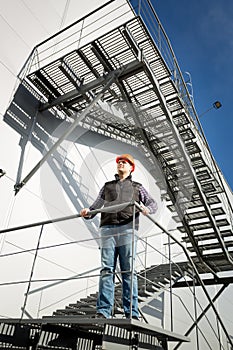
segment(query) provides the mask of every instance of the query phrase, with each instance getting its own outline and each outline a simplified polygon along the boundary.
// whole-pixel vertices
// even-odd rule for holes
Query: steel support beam
[[[55,143],[39,162],[36,165],[23,180],[19,183],[15,185],[15,193],[16,195],[19,191],[30,179],[45,162],[49,157],[59,146],[75,129],[78,125],[85,117],[91,110],[96,103],[101,99],[104,94],[104,93],[119,76],[124,71],[124,67],[115,71],[111,72],[106,79],[105,77],[104,79],[105,85],[101,91],[95,96],[89,105],[76,119],[68,129]]]
[[[89,91],[91,91],[101,86],[106,85],[109,80],[112,79],[113,73],[115,77],[117,77],[123,79],[125,75],[130,75],[136,71],[134,70],[142,70],[143,68],[143,64],[137,60],[134,61],[126,65],[121,68],[115,70],[108,73],[104,76],[102,76],[93,81],[90,82],[84,85],[80,85],[80,87],[60,96],[52,101],[42,104],[39,109],[40,112],[62,104],[66,102],[76,98],[77,96],[84,95]]]

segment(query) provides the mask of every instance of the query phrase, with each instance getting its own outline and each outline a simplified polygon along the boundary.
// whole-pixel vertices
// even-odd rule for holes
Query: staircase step
[[[222,251],[222,248],[219,242],[211,243],[210,241],[209,243],[201,244],[199,245],[199,249],[203,252],[213,250],[218,250]],[[226,248],[232,248],[233,246],[233,240],[231,241],[224,241]],[[192,246],[188,247],[188,248],[190,252],[194,252],[194,248]]]
[[[195,240],[200,241],[198,240],[203,241],[204,241],[212,239],[215,239],[216,237],[216,233],[212,232],[212,233],[199,234],[195,234],[194,236]],[[222,233],[221,234],[222,238],[233,236],[232,231],[228,230],[229,231],[226,231]],[[182,241],[185,242],[189,242],[189,238],[187,237],[182,237]]]

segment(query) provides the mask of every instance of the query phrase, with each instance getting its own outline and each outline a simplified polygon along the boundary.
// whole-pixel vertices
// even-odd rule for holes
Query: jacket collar
[[[130,174],[126,179],[125,177],[124,181],[127,180],[132,180],[132,175]],[[116,181],[119,181],[120,179],[118,174],[115,174],[115,177]]]

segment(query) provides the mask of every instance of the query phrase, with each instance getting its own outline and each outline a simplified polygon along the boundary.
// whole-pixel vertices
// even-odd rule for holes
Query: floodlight
[[[217,101],[216,100],[213,104],[213,107],[216,109],[220,108],[222,106],[221,102]]]

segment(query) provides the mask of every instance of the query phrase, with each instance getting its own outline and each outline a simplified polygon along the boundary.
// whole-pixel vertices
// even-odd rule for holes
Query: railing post
[[[133,217],[132,234],[132,255],[131,259],[132,259],[131,267],[131,271],[130,296],[130,319],[132,319],[132,307],[133,297],[134,279],[134,268],[135,262],[134,264],[135,258],[135,218],[136,208],[134,203],[133,208]]]
[[[169,265],[170,281],[170,305],[171,321],[171,331],[173,331],[173,307],[172,290],[172,282],[171,277],[172,273],[172,269],[171,262],[172,264],[171,251],[171,240],[169,235],[168,237],[168,241],[169,257]]]
[[[196,325],[196,341],[197,349],[199,350],[199,333],[197,319],[197,305],[196,296],[196,292],[195,277],[193,269],[192,268],[193,278],[193,290],[194,306],[195,321]]]
[[[25,312],[25,310],[29,293],[30,288],[35,265],[38,253],[39,245],[40,245],[40,241],[42,236],[44,225],[42,225],[41,228],[40,233],[38,239],[38,241],[34,258],[31,270],[31,272],[28,284],[27,290],[25,294],[25,298],[24,303],[22,307],[21,319],[22,319]]]

